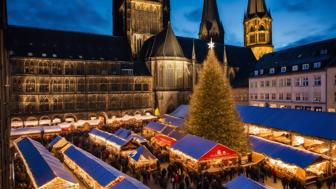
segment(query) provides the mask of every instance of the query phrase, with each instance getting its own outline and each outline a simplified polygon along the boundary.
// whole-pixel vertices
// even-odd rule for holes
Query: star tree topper
[[[212,50],[215,48],[215,44],[212,39],[211,37],[211,40],[208,44],[208,48]]]

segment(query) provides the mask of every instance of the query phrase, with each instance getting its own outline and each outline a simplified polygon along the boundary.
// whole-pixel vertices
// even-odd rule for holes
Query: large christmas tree
[[[187,122],[186,123],[188,132],[217,142],[225,145],[241,153],[246,153],[249,149],[247,136],[244,132],[243,126],[235,107],[235,104],[232,97],[231,88],[227,78],[225,77],[223,69],[220,65],[216,57],[213,49],[211,48],[205,61],[201,72],[199,81],[195,88],[191,99]]]

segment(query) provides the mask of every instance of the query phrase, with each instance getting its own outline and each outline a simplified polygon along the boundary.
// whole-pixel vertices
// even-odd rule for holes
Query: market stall
[[[116,135],[109,133],[95,128],[91,130],[89,134],[91,140],[101,145],[103,145],[107,147],[110,151],[117,153],[121,153],[122,155],[127,154],[127,151],[137,148],[137,144],[132,141],[134,140],[125,140],[121,138]]]
[[[131,167],[137,170],[139,170],[143,168],[148,171],[156,169],[157,165],[157,158],[144,146],[140,146],[140,147],[130,153],[128,157],[129,163]]]
[[[14,145],[23,161],[26,168],[28,174],[33,184],[36,189],[48,189],[46,188],[63,189],[65,188],[70,189],[78,189],[79,185],[75,179],[65,168],[60,161],[56,158],[41,144],[27,137],[24,138],[21,138],[15,141]]]
[[[170,157],[172,161],[180,162],[188,168],[201,172],[202,171],[215,172],[220,171],[226,168],[238,166],[238,161],[239,155],[234,151],[228,148],[221,144],[196,136],[188,134],[180,140],[171,146],[170,153]]]
[[[149,122],[144,128],[143,132],[144,136],[149,137],[151,137],[155,135],[155,133],[159,133],[167,126],[161,123],[155,122]]]
[[[66,145],[68,144],[68,142],[65,138],[60,136],[56,136],[48,145],[48,148],[51,152],[55,153]]]
[[[133,178],[121,172],[89,153],[71,144],[67,144],[61,151],[64,157],[64,162],[76,175],[82,182],[93,188],[98,189],[106,189],[104,188],[113,189],[149,189],[149,188]]]
[[[114,134],[123,139],[128,140],[132,140],[140,144],[143,144],[148,142],[145,138],[139,135],[134,133],[130,130],[124,129],[125,128],[121,128],[117,130]]]
[[[293,177],[304,181],[323,174],[327,172],[328,165],[328,161],[321,155],[304,150],[298,149],[293,147],[254,136],[250,136],[249,139],[253,150],[256,155],[252,157],[258,157],[263,156],[267,164],[281,177]],[[256,160],[252,158],[254,162]]]

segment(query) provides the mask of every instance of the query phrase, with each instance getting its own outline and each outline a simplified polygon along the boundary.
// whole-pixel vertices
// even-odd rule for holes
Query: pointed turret
[[[224,43],[224,29],[219,17],[218,8],[216,0],[204,0],[203,10],[202,19],[200,26],[199,37],[201,39],[210,41],[211,37],[215,42],[221,43]]]
[[[270,11],[268,10],[266,5],[265,0],[249,0],[248,3],[248,5],[245,16],[245,19],[247,19],[255,17],[265,17],[263,16],[271,17]]]
[[[169,21],[168,26],[168,27],[155,36],[155,37],[150,56],[153,57],[185,57],[182,49],[175,35],[171,26],[170,22]]]

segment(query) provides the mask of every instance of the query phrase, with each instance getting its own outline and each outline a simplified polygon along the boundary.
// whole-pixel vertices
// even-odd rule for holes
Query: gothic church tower
[[[200,23],[199,37],[200,39],[210,41],[211,37],[212,38],[214,42],[222,43],[223,45],[224,41],[224,29],[219,17],[218,8],[216,0],[204,0],[203,11],[201,25]]]
[[[125,36],[128,38],[132,51],[134,57],[136,57],[140,50],[143,44],[147,39],[163,30],[167,25],[170,19],[170,0],[113,0],[113,34],[116,36]]]
[[[261,58],[265,54],[273,52],[272,33],[272,19],[271,15],[270,10],[268,10],[266,5],[265,0],[249,0],[247,10],[244,17],[244,43],[245,47],[251,48],[257,60]]]

